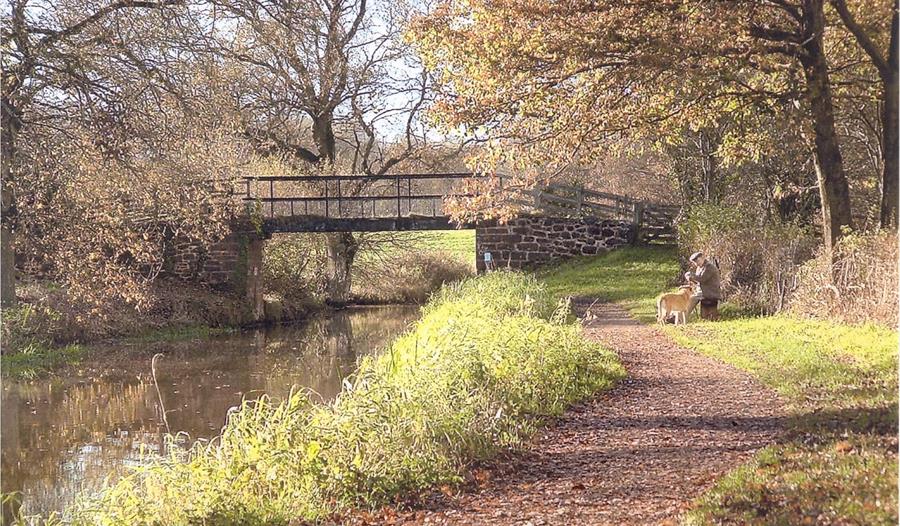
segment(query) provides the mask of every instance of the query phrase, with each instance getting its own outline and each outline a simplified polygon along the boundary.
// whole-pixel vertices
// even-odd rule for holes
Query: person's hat
[[[700,258],[701,257],[703,257],[703,253],[698,251],[692,254],[689,259],[690,261],[694,262]]]

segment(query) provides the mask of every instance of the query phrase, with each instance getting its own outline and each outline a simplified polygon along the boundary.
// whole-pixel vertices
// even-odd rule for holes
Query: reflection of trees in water
[[[162,435],[154,421],[153,403],[147,382],[135,380],[131,384],[95,381],[63,383],[40,382],[7,386],[3,394],[2,463],[4,492],[25,490],[24,508],[27,513],[45,509],[48,504],[71,500],[78,485],[74,481],[84,481],[88,487],[95,487],[104,477],[129,461],[136,462],[141,458],[141,444],[155,444]]]
[[[164,352],[157,369],[160,390],[172,431],[185,431],[193,438],[208,438],[218,434],[229,408],[240,403],[242,397],[255,398],[265,392],[277,399],[286,396],[295,385],[310,388],[329,401],[339,392],[342,379],[354,370],[358,355],[376,352],[407,327],[418,311],[414,308],[377,308],[340,311],[299,326],[287,326],[206,341],[147,346],[118,354],[112,365],[105,363],[85,363],[86,375],[24,383],[6,382],[3,392],[0,437],[2,444],[2,492],[24,490],[24,512],[33,513],[60,509],[71,502],[83,484],[87,489],[98,488],[106,476],[123,470],[125,465],[139,463],[143,449],[153,453],[162,442],[165,429],[158,417],[156,392],[150,376],[150,360],[155,352]]]

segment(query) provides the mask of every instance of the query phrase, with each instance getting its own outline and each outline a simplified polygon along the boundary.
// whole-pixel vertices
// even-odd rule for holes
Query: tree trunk
[[[15,287],[15,268],[14,235],[12,227],[15,213],[12,189],[10,188],[11,168],[12,161],[15,154],[15,140],[18,130],[21,116],[8,98],[3,97],[2,104],[2,129],[0,129],[0,202],[0,263],[0,303],[3,307],[14,306],[16,302]]]
[[[358,247],[356,240],[351,232],[325,233],[327,258],[326,269],[326,302],[333,305],[345,305],[350,301],[351,282],[351,269]],[[320,158],[333,165],[336,158],[336,143],[330,114],[313,116],[313,137],[319,152]]]
[[[852,226],[852,221],[849,189],[835,126],[834,110],[823,40],[825,28],[825,18],[822,0],[806,0],[804,12],[804,32],[807,37],[803,46],[805,54],[801,59],[807,84],[808,95],[811,108],[815,150],[814,158],[821,199],[825,248],[829,254],[833,254],[834,245],[841,238],[843,228]]]
[[[326,233],[326,253],[327,257],[326,268],[326,302],[333,305],[346,305],[350,299],[351,283],[351,269],[358,247],[357,241],[351,232]]]
[[[333,164],[336,158],[336,141],[333,129],[331,114],[318,115],[313,117],[313,138],[318,150],[321,159]]]
[[[900,164],[898,164],[898,127],[898,80],[896,73],[885,88],[885,98],[883,102],[882,121],[883,154],[882,195],[880,214],[880,224],[882,228],[898,228],[898,200],[900,200],[900,193],[898,193],[898,171],[900,171]]]
[[[892,16],[891,35],[888,52],[887,69],[882,75],[882,113],[881,117],[882,135],[883,168],[882,181],[882,196],[880,214],[880,224],[882,228],[898,228],[898,201],[900,197],[898,190],[898,179],[900,148],[898,148],[898,104],[898,74],[898,15],[896,7]]]
[[[13,246],[12,231],[5,218],[0,224],[0,306],[5,307],[14,306],[16,302],[15,287],[15,254]],[[7,211],[11,209],[12,195],[5,187],[2,191],[2,215],[6,217]]]

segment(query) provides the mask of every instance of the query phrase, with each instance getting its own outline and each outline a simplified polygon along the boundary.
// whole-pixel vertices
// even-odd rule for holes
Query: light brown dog
[[[693,291],[693,287],[689,285],[679,286],[679,292],[675,293],[669,293],[660,295],[657,301],[657,323],[664,323],[670,314],[675,314],[675,325],[679,324],[679,318],[682,324],[687,324],[687,311],[691,295]]]

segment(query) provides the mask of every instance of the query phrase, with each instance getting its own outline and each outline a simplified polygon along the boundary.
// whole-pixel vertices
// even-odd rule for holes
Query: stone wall
[[[596,255],[620,246],[633,244],[635,240],[635,227],[630,221],[606,220],[520,217],[504,225],[476,228],[476,263],[479,273],[485,270],[484,253],[491,253],[495,268],[531,268],[553,261],[581,255]]]
[[[170,242],[166,259],[165,273],[186,281],[205,284],[217,289],[245,295],[253,312],[254,319],[261,319],[263,314],[262,285],[262,274],[264,237],[251,227],[244,225],[235,225],[230,234],[207,248],[189,239],[175,239]]]

